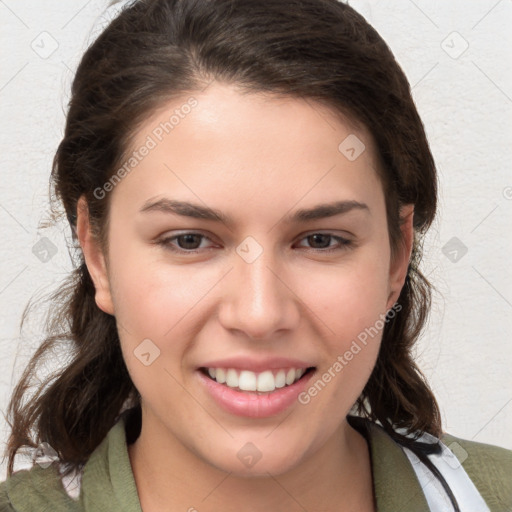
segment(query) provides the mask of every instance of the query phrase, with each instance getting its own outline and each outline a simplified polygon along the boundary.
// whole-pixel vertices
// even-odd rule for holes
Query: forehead
[[[237,207],[262,213],[262,208],[287,210],[302,201],[308,204],[339,200],[353,200],[368,203],[382,195],[382,188],[377,175],[374,142],[365,129],[330,109],[309,99],[285,97],[259,93],[244,93],[233,86],[214,82],[203,92],[182,96],[163,105],[142,124],[131,139],[127,157],[133,165],[124,166],[129,171],[113,191],[114,197],[123,195],[127,203],[140,206],[150,198],[163,194],[204,203],[220,209]]]

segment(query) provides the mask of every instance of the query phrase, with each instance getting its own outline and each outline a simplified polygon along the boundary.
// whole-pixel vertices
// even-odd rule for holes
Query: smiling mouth
[[[261,372],[254,372],[246,370],[239,370],[232,368],[210,368],[202,367],[198,370],[210,379],[235,391],[259,395],[272,393],[276,390],[291,386],[304,378],[314,371],[317,367],[299,368],[287,368],[268,370]]]

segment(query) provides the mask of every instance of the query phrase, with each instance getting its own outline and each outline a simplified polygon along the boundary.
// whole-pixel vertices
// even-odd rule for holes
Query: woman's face
[[[97,305],[116,317],[124,359],[143,403],[143,431],[158,437],[159,445],[177,446],[213,466],[238,474],[279,474],[306,460],[334,437],[350,428],[344,419],[369,378],[377,357],[386,311],[393,306],[404,280],[410,246],[401,258],[391,261],[384,193],[375,169],[374,146],[367,132],[353,128],[313,101],[240,93],[232,86],[213,83],[204,92],[168,104],[141,127],[132,143],[133,157],[110,192],[108,272],[101,259],[84,250],[97,290]],[[286,385],[311,367],[295,384]],[[213,381],[206,368],[222,382]]]

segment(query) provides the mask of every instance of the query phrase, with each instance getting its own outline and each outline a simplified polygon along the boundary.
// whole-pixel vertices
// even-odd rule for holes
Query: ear
[[[77,205],[77,227],[76,232],[83,252],[86,265],[95,287],[95,300],[98,307],[106,313],[113,315],[114,311],[105,257],[99,243],[94,236],[91,229],[89,218],[89,212],[87,202],[84,196],[81,196]]]
[[[414,213],[414,205],[409,204],[403,206],[400,210],[400,219],[401,241],[400,241],[390,265],[389,286],[389,293],[387,306],[388,310],[397,300],[404,285],[408,270],[414,239],[413,219]]]

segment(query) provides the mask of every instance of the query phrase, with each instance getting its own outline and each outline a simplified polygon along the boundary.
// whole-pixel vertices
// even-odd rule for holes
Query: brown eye
[[[182,249],[197,249],[196,245],[201,242],[201,238],[205,238],[201,235],[195,234],[187,234],[183,235],[176,236],[177,243],[178,241],[178,246]]]
[[[312,248],[320,249],[323,248],[328,248],[330,245],[331,239],[334,238],[330,235],[324,234],[315,234],[307,237],[308,242],[312,245]]]
[[[301,246],[303,247],[320,252],[331,252],[346,249],[352,245],[352,241],[345,238],[328,233],[314,233],[301,239],[307,241],[309,246]],[[338,242],[334,244],[331,244],[332,241]]]
[[[209,240],[209,238],[200,233],[194,233],[184,233],[164,238],[157,242],[160,245],[169,250],[176,252],[180,252],[184,254],[189,253],[197,253],[201,249],[201,242],[204,240]],[[208,248],[207,246],[202,248]]]

